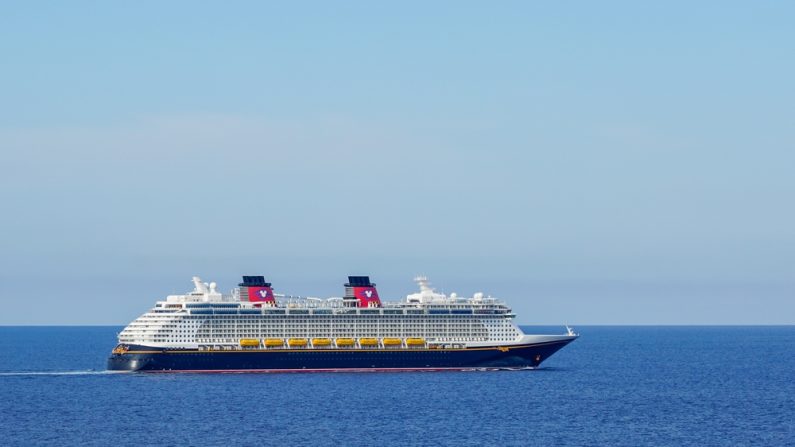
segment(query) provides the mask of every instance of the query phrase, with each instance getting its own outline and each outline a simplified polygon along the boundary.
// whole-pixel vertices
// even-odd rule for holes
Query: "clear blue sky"
[[[415,290],[410,277],[425,272],[442,290],[466,295],[480,290],[509,300],[525,324],[795,324],[795,8],[793,2],[393,2],[214,2],[17,2],[0,4],[0,324],[125,324],[166,294],[188,291],[194,273],[230,289],[242,274],[265,274],[280,292],[325,296],[340,295],[347,274],[371,274],[384,297],[395,298]]]

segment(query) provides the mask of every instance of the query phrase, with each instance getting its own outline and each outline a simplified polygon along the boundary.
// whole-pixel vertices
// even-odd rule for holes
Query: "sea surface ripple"
[[[0,444],[7,446],[50,445],[126,446],[159,445],[227,445],[454,446],[595,445],[632,446],[689,445],[708,446],[795,445],[795,327],[577,327],[583,337],[556,354],[538,370],[510,372],[450,372],[258,374],[137,374],[105,372],[105,359],[114,345],[118,327],[0,327]],[[525,327],[526,332],[562,332],[562,328]]]

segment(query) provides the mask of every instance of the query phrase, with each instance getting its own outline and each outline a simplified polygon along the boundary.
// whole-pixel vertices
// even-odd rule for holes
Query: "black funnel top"
[[[348,276],[349,283],[345,284],[346,287],[365,287],[374,286],[376,285],[370,282],[369,276]]]
[[[243,282],[238,285],[241,287],[248,287],[252,286],[265,287],[270,287],[271,283],[265,282],[264,276],[243,276]]]

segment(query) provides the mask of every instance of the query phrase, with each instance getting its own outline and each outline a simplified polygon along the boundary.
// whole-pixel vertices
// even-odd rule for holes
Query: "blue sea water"
[[[0,445],[118,445],[259,445],[422,446],[539,445],[686,446],[795,445],[795,327],[577,327],[582,337],[550,358],[540,370],[511,372],[207,374],[132,374],[103,372],[106,357],[115,344],[116,327],[0,327]],[[561,328],[526,328],[527,332],[561,332]]]

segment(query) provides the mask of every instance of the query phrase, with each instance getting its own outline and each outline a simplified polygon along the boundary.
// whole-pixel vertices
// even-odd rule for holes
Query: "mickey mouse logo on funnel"
[[[349,282],[345,284],[346,292],[344,299],[346,306],[353,307],[381,307],[381,302],[376,287],[376,283],[371,283],[368,276],[349,276]]]
[[[264,276],[243,276],[243,282],[239,284],[240,288],[241,300],[245,301],[261,303],[267,303],[270,305],[275,305],[275,300],[271,284],[266,282]]]

